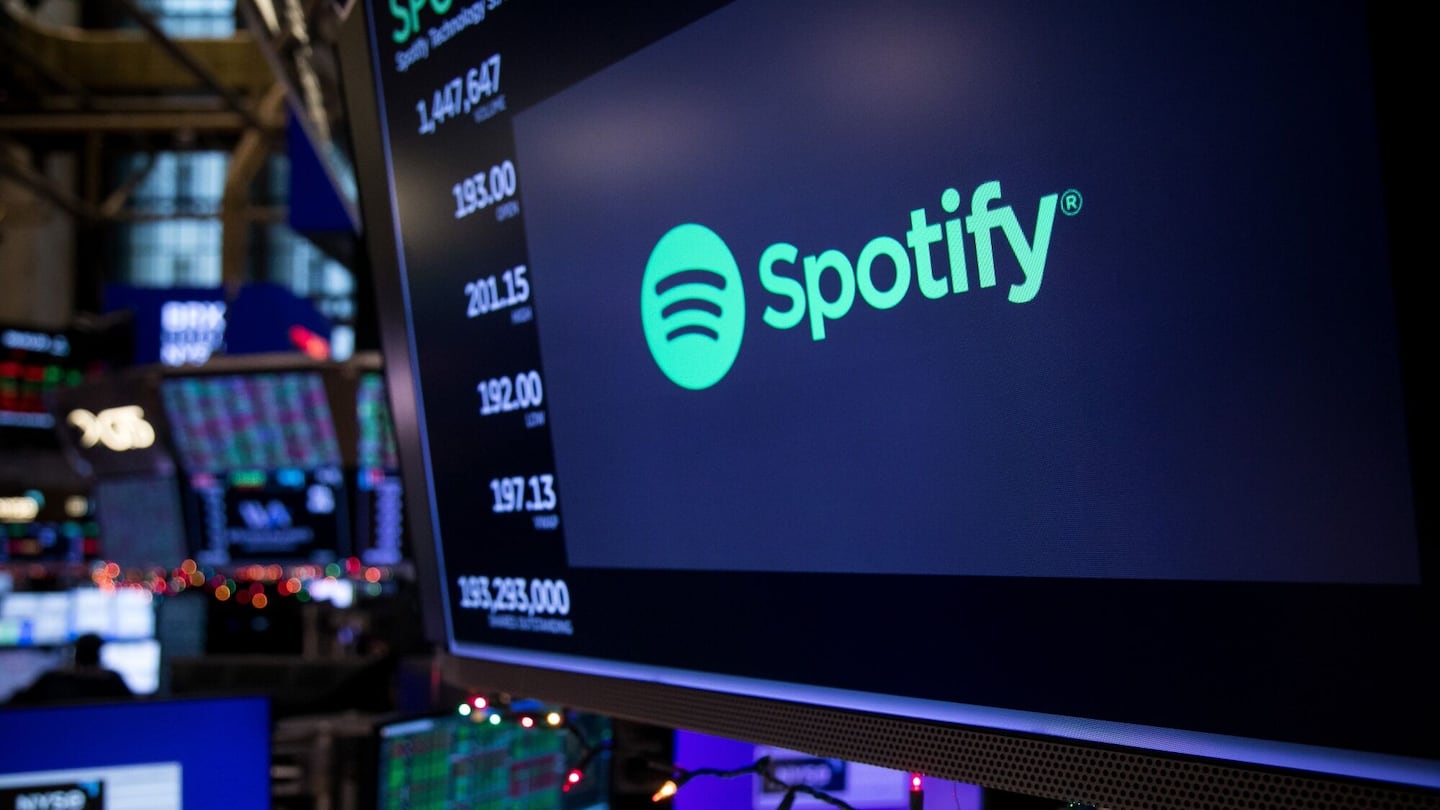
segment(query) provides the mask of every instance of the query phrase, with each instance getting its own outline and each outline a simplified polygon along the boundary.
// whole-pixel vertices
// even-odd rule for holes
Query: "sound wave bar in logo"
[[[645,269],[641,294],[641,318],[647,344],[660,370],[676,384],[691,391],[712,387],[728,373],[738,354],[745,325],[745,297],[737,263],[725,243],[710,229],[694,223],[674,227],[657,242]]]
[[[716,299],[726,289],[727,281],[722,273],[702,268],[694,268],[687,270],[679,270],[657,283],[655,289],[657,297],[662,306],[660,315],[669,330],[665,339],[672,341],[679,337],[692,334],[705,336],[718,341],[721,335],[715,326],[722,319],[723,307]]]

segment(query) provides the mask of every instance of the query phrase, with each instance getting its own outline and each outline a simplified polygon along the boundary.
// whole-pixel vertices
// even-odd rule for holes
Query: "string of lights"
[[[473,722],[484,723],[497,727],[510,723],[524,730],[546,729],[567,732],[575,741],[579,752],[574,765],[567,770],[561,791],[568,792],[587,778],[589,770],[598,757],[612,749],[613,741],[606,739],[595,742],[589,739],[578,725],[572,722],[568,711],[547,707],[531,701],[515,702],[501,696],[472,695],[458,705],[456,711],[460,716],[470,718]]]
[[[302,602],[328,600],[333,592],[342,587],[371,596],[379,595],[387,583],[397,578],[397,572],[388,566],[366,566],[353,557],[324,565],[311,564],[279,565],[244,565],[225,570],[200,565],[188,558],[171,571],[162,568],[124,570],[115,562],[100,562],[93,565],[89,576],[95,586],[106,592],[123,588],[148,591],[155,597],[173,596],[189,590],[202,590],[222,602],[230,601],[262,610],[276,597],[290,597]]]

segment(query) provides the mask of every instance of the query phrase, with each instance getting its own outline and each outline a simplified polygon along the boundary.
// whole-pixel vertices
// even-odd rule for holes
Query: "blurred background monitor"
[[[326,563],[349,553],[349,530],[339,441],[323,374],[317,370],[251,370],[243,373],[170,377],[162,382],[161,391],[177,455],[185,475],[188,521],[196,560],[203,564],[224,565],[235,562],[288,560]]]
[[[4,487],[0,489],[0,563],[80,563],[97,557],[100,552],[99,530],[93,515],[93,505],[87,493],[73,487],[68,489]]]
[[[568,727],[550,728],[545,719],[554,709],[542,708],[531,714],[494,714],[481,709],[462,715],[455,713],[383,723],[378,727],[377,810],[462,807],[478,809],[525,808],[532,810],[596,810],[609,807],[610,756],[601,749],[610,735],[609,721],[599,716],[571,713],[564,720]],[[519,718],[530,717],[534,727],[524,728]]]
[[[76,385],[98,373],[98,366],[77,343],[73,333],[30,329],[0,324],[0,447],[53,447],[55,443],[53,431],[54,420],[45,408],[44,395],[63,386]]]
[[[99,589],[92,586],[67,590],[0,593],[0,647],[42,647],[66,645],[82,635],[92,633],[109,642],[125,642],[151,640],[156,634],[155,602],[150,592],[141,588]]]
[[[119,673],[131,691],[137,695],[154,695],[160,686],[162,656],[160,643],[152,638],[145,640],[108,642],[101,647],[101,666]]]
[[[65,658],[63,652],[55,648],[7,647],[5,638],[0,638],[0,705],[8,702],[13,695],[29,686],[44,673],[55,668],[63,665]],[[0,633],[4,632],[3,628],[4,622],[0,619]]]
[[[19,806],[20,795],[63,793],[73,809],[143,807],[154,810],[224,806],[238,810],[261,810],[270,806],[270,717],[268,701],[254,696],[211,699],[153,701],[0,709],[0,800],[0,807]]]
[[[92,587],[75,589],[69,593],[71,616],[68,632],[69,641],[85,634],[95,634],[108,641],[137,641],[153,639],[156,629],[154,599],[149,591],[141,588],[102,589]]]
[[[357,428],[354,527],[358,555],[366,565],[392,565],[400,563],[405,556],[404,540],[405,532],[403,493],[395,434],[382,374],[378,371],[366,371],[359,376],[355,395]]]
[[[191,473],[219,473],[245,469],[315,468],[340,465],[340,454],[323,379],[318,371],[260,371],[251,373],[168,377],[161,385],[165,408],[172,425],[175,443],[185,470]]]
[[[97,478],[94,489],[97,517],[107,558],[127,568],[172,567],[186,554],[185,521],[178,480],[172,475],[139,475]]]
[[[11,593],[0,596],[0,646],[41,647],[61,645],[69,641],[72,612],[72,595],[68,592],[27,592]]]

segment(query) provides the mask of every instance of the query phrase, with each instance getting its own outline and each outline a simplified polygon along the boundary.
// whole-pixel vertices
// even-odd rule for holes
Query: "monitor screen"
[[[534,727],[522,727],[515,716],[506,717],[481,711],[404,720],[383,724],[378,730],[378,809],[467,807],[480,809],[522,807],[534,810],[602,810],[608,806],[609,754],[587,757],[590,750],[599,750],[609,733],[607,720],[592,715],[572,714],[564,720],[575,728],[551,728],[543,718],[554,709],[537,711]]]
[[[77,810],[129,807],[168,810],[217,806],[251,810],[270,808],[270,721],[268,700],[256,697],[222,698],[0,709],[0,802],[3,807],[61,807]]]
[[[25,488],[0,486],[0,563],[81,564],[98,556],[100,552],[99,527],[94,515],[94,503],[85,493],[71,490]]]
[[[108,641],[140,641],[152,639],[156,631],[156,600],[149,590],[140,587],[102,588],[75,588],[68,592],[72,612],[68,632],[70,640],[84,634],[95,634]]]
[[[186,554],[185,521],[178,479],[173,474],[155,476],[139,475],[97,478],[94,488],[97,520],[104,545],[106,558],[128,568],[174,567]]]
[[[36,444],[54,444],[53,432],[54,420],[45,407],[44,395],[65,386],[76,385],[94,374],[84,351],[77,350],[74,333],[27,329],[0,324],[0,447]]]
[[[155,599],[149,591],[141,588],[104,589],[89,587],[58,591],[25,591],[0,594],[0,646],[56,646],[66,644],[85,634],[95,634],[108,641],[140,641],[152,639],[156,631]]]
[[[337,467],[340,463],[340,450],[322,377],[318,372],[264,372],[207,376],[178,376],[165,379],[160,388],[182,466],[190,473],[219,473],[233,470]]]
[[[162,382],[161,391],[179,462],[186,475],[190,531],[196,561],[209,566],[243,561],[300,560],[326,562],[347,554],[349,533],[340,447],[324,381],[318,371],[258,371],[249,373],[169,377]]]
[[[1420,642],[1438,632],[1433,538],[1422,521],[1424,456],[1415,440],[1417,322],[1405,303],[1424,260],[1399,227],[1385,161],[1404,160],[1383,137],[1371,10],[1358,1],[1295,9],[1248,3],[1169,5],[685,2],[633,11],[536,2],[364,5],[354,40],[373,83],[352,93],[360,174],[413,528],[427,551],[448,647],[457,657],[797,704],[1367,779],[1440,787],[1440,740],[1418,718],[1440,713]]]
[[[111,641],[100,647],[101,666],[120,674],[129,690],[136,695],[153,695],[159,690],[162,660],[160,643],[153,639],[133,641]]]
[[[357,426],[357,461],[355,517],[354,528],[358,556],[366,565],[392,565],[400,563],[405,557],[404,539],[405,533],[403,490],[393,422],[387,400],[383,377],[379,372],[364,372],[358,378],[356,392]]]
[[[191,532],[195,560],[201,564],[220,566],[243,561],[307,561],[325,564],[345,555],[349,545],[342,476],[337,469],[326,467],[311,471],[295,469],[238,471],[224,476],[202,473],[189,477],[188,487],[198,527]]]
[[[8,702],[12,696],[29,686],[46,672],[65,665],[65,656],[61,650],[47,647],[8,647],[12,642],[6,635],[6,618],[0,617],[0,704]]]
[[[0,595],[0,646],[57,646],[72,641],[73,592],[65,591],[46,592],[16,592]]]

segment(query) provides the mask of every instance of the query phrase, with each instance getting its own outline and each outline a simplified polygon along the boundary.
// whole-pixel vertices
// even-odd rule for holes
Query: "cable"
[[[672,764],[668,766],[648,762],[652,769],[662,773],[668,773],[669,778],[652,797],[653,801],[658,802],[673,796],[685,785],[695,778],[706,777],[726,779],[754,774],[764,779],[766,783],[784,790],[784,794],[776,810],[790,810],[799,794],[804,794],[843,810],[856,810],[851,805],[825,792],[804,784],[791,784],[777,777],[771,765],[771,758],[766,756],[749,765],[728,769],[709,768],[685,769]]]

